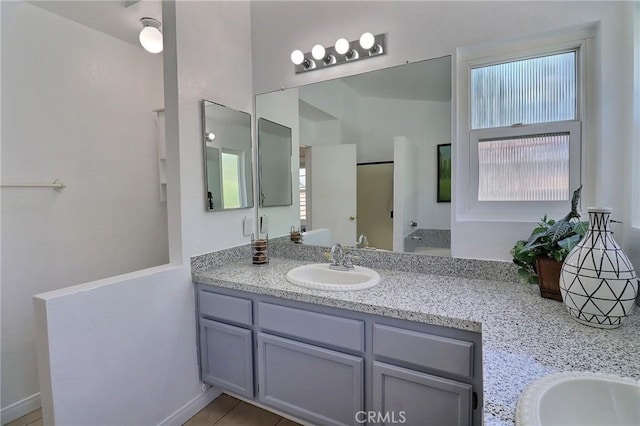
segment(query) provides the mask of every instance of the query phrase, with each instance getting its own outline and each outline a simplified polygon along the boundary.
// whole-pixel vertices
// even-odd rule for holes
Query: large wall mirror
[[[291,172],[293,180],[293,205],[286,209],[259,207],[261,222],[268,223],[270,236],[286,235],[293,225],[307,231],[304,242],[313,245],[330,245],[337,242],[345,245],[433,255],[450,255],[451,203],[438,202],[438,188],[448,176],[438,176],[438,146],[451,144],[451,57],[448,56],[256,96],[256,116],[270,119],[291,128],[293,157]]]
[[[235,110],[207,100],[202,100],[202,107],[205,192],[205,208],[209,211],[218,211],[253,207],[252,141],[251,124],[251,114]]]

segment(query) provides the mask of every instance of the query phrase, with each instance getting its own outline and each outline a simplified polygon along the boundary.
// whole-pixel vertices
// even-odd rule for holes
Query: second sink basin
[[[372,287],[376,285],[380,282],[380,275],[375,271],[368,268],[357,266],[349,270],[339,270],[331,269],[329,264],[311,264],[301,266],[290,270],[286,275],[286,279],[291,283],[304,287],[314,289],[336,291],[343,291],[360,290]]]
[[[580,372],[566,372],[543,377],[527,387],[517,403],[516,426],[593,426],[597,425],[618,426],[640,425],[640,383],[632,379],[596,373]]]

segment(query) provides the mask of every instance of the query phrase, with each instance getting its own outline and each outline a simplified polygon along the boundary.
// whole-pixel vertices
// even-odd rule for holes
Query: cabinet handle
[[[478,405],[478,397],[476,392],[473,392],[472,395],[472,407],[474,410],[477,409]]]

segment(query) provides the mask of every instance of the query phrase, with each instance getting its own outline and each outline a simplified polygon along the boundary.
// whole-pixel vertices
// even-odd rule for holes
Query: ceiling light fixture
[[[374,36],[371,32],[366,32],[357,40],[349,42],[346,38],[339,38],[334,45],[326,48],[319,44],[314,45],[311,52],[304,53],[299,50],[294,50],[291,54],[291,60],[295,66],[295,72],[299,73],[327,67],[361,59],[382,55],[386,53],[386,34],[379,34]]]
[[[153,18],[145,17],[140,19],[140,21],[143,26],[142,30],[140,31],[139,38],[140,43],[144,49],[151,53],[160,53],[163,49],[163,36],[160,29],[161,23]]]

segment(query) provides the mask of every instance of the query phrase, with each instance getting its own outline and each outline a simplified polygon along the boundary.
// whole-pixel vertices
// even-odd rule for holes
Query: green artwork
[[[451,144],[442,144],[437,146],[438,152],[438,162],[437,195],[437,202],[451,202],[451,166],[452,162],[451,157]]]

